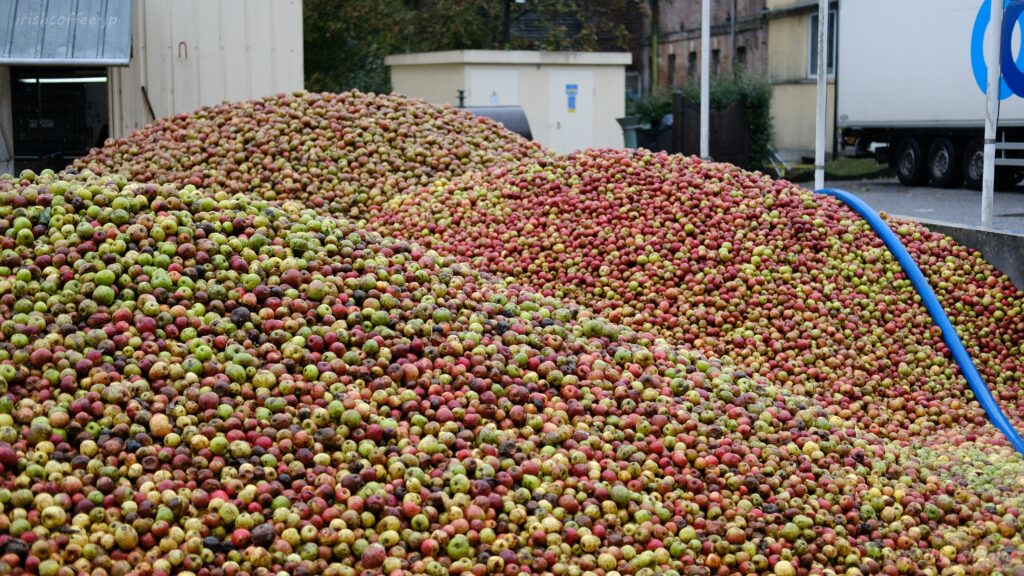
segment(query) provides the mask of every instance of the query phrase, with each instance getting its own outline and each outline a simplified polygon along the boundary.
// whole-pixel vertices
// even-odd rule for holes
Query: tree
[[[389,54],[445,50],[506,48],[556,50],[618,50],[628,47],[629,33],[624,23],[636,8],[637,0],[530,0],[522,4],[515,2],[510,4],[513,32],[511,46],[503,46],[502,15],[506,0],[304,0],[305,70],[307,88],[316,91],[340,91],[355,88],[365,91],[386,92],[390,90],[390,78],[383,58]]]
[[[406,34],[411,30],[411,12],[403,0],[305,0],[303,4],[304,16],[304,68],[307,88],[318,91],[342,91],[353,88],[365,91],[385,92],[390,90],[390,80],[383,60],[386,55],[403,51],[408,42]]]

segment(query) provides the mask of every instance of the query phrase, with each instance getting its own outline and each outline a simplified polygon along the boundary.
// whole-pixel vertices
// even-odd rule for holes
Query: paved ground
[[[904,188],[896,179],[890,180],[827,182],[825,186],[846,190],[859,196],[877,210],[914,219],[932,220],[976,227],[981,226],[981,193],[964,189],[943,189],[927,187]],[[1012,191],[994,193],[994,228],[1024,235],[1024,188],[1019,187]]]

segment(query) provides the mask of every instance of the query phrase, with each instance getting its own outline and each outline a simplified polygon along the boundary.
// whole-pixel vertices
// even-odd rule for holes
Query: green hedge
[[[712,80],[710,90],[711,108],[717,110],[723,110],[741,102],[746,103],[746,110],[751,133],[750,151],[752,168],[763,169],[768,163],[773,128],[771,114],[772,89],[770,84],[762,79],[746,75],[737,75],[717,78]],[[672,111],[672,90],[662,89],[655,92],[636,99],[628,103],[626,113],[639,116],[641,122],[656,128],[660,125],[661,118]],[[700,102],[700,82],[690,82],[682,90],[685,99],[696,103]]]

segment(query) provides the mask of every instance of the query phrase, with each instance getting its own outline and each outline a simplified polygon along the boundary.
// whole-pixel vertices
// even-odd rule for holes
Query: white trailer
[[[873,148],[879,160],[893,165],[902,184],[915,185],[930,181],[936,186],[981,188],[987,71],[984,55],[991,0],[847,0],[841,3],[839,38],[838,123],[847,152],[864,153]],[[1006,1],[1003,41],[1001,96],[997,182],[1005,186],[1020,180],[1024,169],[1024,53],[1019,53],[1024,0]]]

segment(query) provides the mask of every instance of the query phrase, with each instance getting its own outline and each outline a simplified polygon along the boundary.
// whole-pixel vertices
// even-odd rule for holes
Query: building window
[[[687,69],[688,78],[692,80],[696,79],[697,75],[697,51],[690,51],[688,55],[687,64],[688,68]]]
[[[626,95],[628,100],[634,99],[640,97],[642,85],[641,82],[641,75],[635,71],[626,71],[625,76]]]
[[[676,55],[672,53],[668,55],[668,85],[673,88],[676,84]]]
[[[736,48],[735,61],[735,68],[737,72],[742,72],[746,70],[747,64],[747,50],[745,46],[740,46]]]
[[[818,56],[818,37],[819,15],[814,12],[809,19],[810,32],[809,63],[808,78],[817,78]],[[834,77],[835,73],[836,36],[837,32],[836,24],[837,12],[833,10],[829,12],[827,46],[827,59],[826,63],[828,76]]]
[[[714,49],[711,56],[711,77],[719,77],[721,68],[720,54],[720,50]]]

